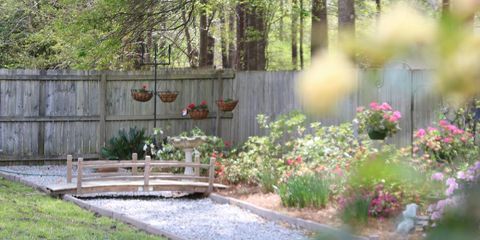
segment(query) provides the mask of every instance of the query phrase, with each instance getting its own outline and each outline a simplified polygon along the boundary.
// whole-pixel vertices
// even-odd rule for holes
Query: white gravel
[[[187,239],[244,240],[255,239],[270,240],[284,240],[308,239],[302,231],[288,228],[262,218],[254,214],[234,206],[226,204],[218,204],[213,202],[209,199],[170,199],[140,200],[104,199],[85,200],[91,204],[119,212],[135,218]]]
[[[209,199],[165,198],[141,199],[97,198],[86,201],[97,206],[120,212],[144,222],[148,223],[186,239],[193,239],[197,240],[206,239],[218,240],[227,239],[237,240],[261,239],[282,240],[308,239],[303,231],[296,229],[292,229],[264,219],[252,213],[232,205],[214,203]],[[66,165],[45,165],[43,166],[10,166],[0,167],[0,172],[18,176],[43,186],[54,184],[66,183]],[[153,192],[148,194],[142,193],[116,193],[110,195],[121,196],[155,195],[168,196],[182,196],[178,193]],[[74,169],[73,174],[77,174]]]

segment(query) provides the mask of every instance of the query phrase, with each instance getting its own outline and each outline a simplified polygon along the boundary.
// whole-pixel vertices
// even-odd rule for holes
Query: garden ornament
[[[417,205],[413,203],[412,204],[408,204],[402,214],[403,215],[403,219],[397,227],[396,233],[397,232],[404,235],[405,235],[412,231],[414,229],[416,216],[418,205]]]

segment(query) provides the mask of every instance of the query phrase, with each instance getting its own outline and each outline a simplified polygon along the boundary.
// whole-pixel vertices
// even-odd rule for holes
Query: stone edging
[[[123,214],[110,210],[95,206],[87,202],[69,195],[64,195],[63,200],[73,203],[84,209],[97,213],[103,216],[109,217],[131,225],[146,232],[164,237],[168,239],[175,240],[185,240],[178,236],[171,233],[167,232],[152,225],[141,221]],[[31,181],[25,180],[20,177],[0,172],[0,176],[8,180],[22,183],[23,184],[45,193],[50,194],[50,191],[46,188]]]
[[[293,217],[270,210],[265,208],[259,207],[250,203],[233,198],[229,197],[222,196],[215,193],[210,193],[209,198],[214,202],[222,204],[228,204],[237,206],[245,210],[247,210],[268,220],[278,222],[282,222],[287,223],[291,225],[300,227],[313,232],[326,232],[337,233],[341,231],[336,228],[323,224],[311,221]],[[358,236],[352,236],[351,240],[352,239],[357,240],[368,240],[369,238]]]

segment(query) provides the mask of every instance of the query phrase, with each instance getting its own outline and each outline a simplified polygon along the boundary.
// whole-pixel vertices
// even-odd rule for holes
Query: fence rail
[[[153,101],[142,103],[134,101],[130,96],[130,88],[140,88],[143,83],[153,87],[153,74],[144,72],[78,71],[0,70],[0,165],[2,161],[51,159],[73,153],[77,157],[95,156],[110,138],[116,135],[120,129],[127,129],[134,126],[152,131],[153,126]],[[174,135],[197,126],[209,134],[216,134],[223,138],[236,144],[243,142],[250,136],[265,134],[256,121],[256,116],[261,113],[274,117],[295,110],[304,110],[296,88],[298,73],[293,71],[275,72],[252,71],[235,73],[229,70],[169,70],[159,72],[158,90],[178,90],[180,94],[174,103],[157,103],[157,126],[163,129],[166,135]],[[413,129],[427,126],[435,117],[440,105],[439,98],[432,93],[431,71],[400,68],[391,68],[378,70],[358,70],[358,89],[343,101],[336,104],[337,113],[332,115],[318,114],[309,116],[309,120],[319,120],[326,125],[335,124],[352,120],[357,106],[366,105],[371,101],[386,101],[402,112],[401,131],[390,141],[400,146],[410,145]],[[198,103],[203,100],[207,101],[210,108],[210,116],[207,120],[195,121],[180,115],[180,111],[189,103]],[[215,100],[223,97],[241,100],[233,113],[223,113],[217,116]]]

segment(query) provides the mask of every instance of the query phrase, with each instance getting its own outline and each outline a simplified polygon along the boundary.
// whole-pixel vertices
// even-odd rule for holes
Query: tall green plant
[[[132,153],[138,153],[139,158],[143,158],[144,154],[143,148],[145,142],[149,137],[145,133],[145,129],[140,130],[135,127],[129,129],[128,133],[124,130],[120,130],[117,137],[114,137],[110,139],[106,147],[102,148],[101,153],[102,157],[111,160],[125,160],[131,159]]]
[[[325,207],[328,201],[330,194],[329,185],[328,181],[321,176],[316,174],[306,174],[304,175],[294,176],[289,179],[286,183],[282,183],[278,188],[278,192],[281,198],[283,205],[289,207],[296,207],[300,208],[309,207],[314,207],[316,208]]]

